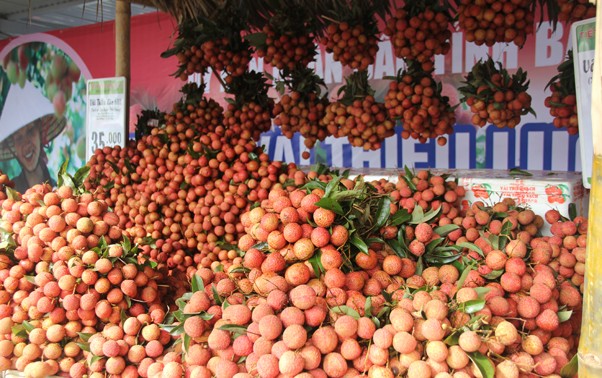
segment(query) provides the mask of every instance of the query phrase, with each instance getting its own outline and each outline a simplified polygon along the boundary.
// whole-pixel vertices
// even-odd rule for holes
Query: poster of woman
[[[72,173],[85,163],[85,79],[76,63],[61,49],[50,43],[44,42],[28,42],[19,45],[4,53],[0,70],[0,169],[13,179],[17,190],[22,193],[35,184],[47,182],[55,186],[58,171],[64,162],[68,160],[68,171]]]

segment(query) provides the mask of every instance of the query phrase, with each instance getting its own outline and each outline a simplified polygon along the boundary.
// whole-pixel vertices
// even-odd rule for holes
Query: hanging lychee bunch
[[[366,150],[375,150],[380,149],[382,141],[394,134],[394,122],[388,117],[384,104],[375,101],[373,90],[368,83],[368,73],[364,71],[357,71],[346,78],[346,83],[338,92],[344,94],[338,102],[346,107],[345,112],[346,117],[344,122],[337,117],[338,111],[336,106],[329,106],[327,113],[322,122],[329,130],[338,127],[337,137],[347,137],[352,146],[362,147]]]
[[[235,77],[230,83],[226,85],[226,93],[234,95],[234,98],[227,99],[229,104],[224,114],[224,126],[237,132],[241,139],[247,139],[252,138],[257,141],[261,133],[270,130],[271,126],[271,116],[274,103],[272,99],[268,97],[269,86],[265,77],[260,73],[253,71],[246,72],[241,76]]]
[[[388,1],[359,1],[335,0],[329,5],[330,9],[324,19],[328,22],[320,42],[326,46],[327,53],[333,53],[334,61],[339,61],[344,65],[353,69],[364,70],[371,64],[373,64],[378,50],[379,33],[375,14],[384,14],[388,8]]]
[[[454,108],[449,103],[449,98],[441,94],[442,87],[440,82],[436,82],[430,73],[423,70],[419,62],[415,61],[408,61],[407,69],[400,71],[394,81],[390,83],[389,89],[385,97],[385,106],[391,119],[401,119],[403,127],[402,135],[404,139],[410,138],[417,139],[422,143],[426,143],[427,139],[437,137],[438,145],[446,145],[447,139],[441,135],[452,133],[455,122]]]
[[[554,118],[553,123],[556,128],[565,127],[570,135],[574,135],[578,133],[578,121],[576,99],[576,93],[573,56],[572,50],[569,50],[567,59],[558,66],[558,74],[552,78],[545,88],[550,87],[552,94],[545,99],[545,106],[550,108],[550,113]]]
[[[175,55],[178,59],[179,67],[173,75],[187,81],[188,76],[195,73],[204,74],[210,67],[215,72],[226,72],[226,81],[233,77],[242,75],[247,69],[251,54],[249,43],[241,37],[242,30],[246,27],[245,18],[235,7],[226,7],[225,9],[215,10],[212,16],[199,16],[193,20],[185,20],[180,23],[178,35],[173,47],[163,53],[162,57],[166,58]]]
[[[323,141],[328,135],[328,130],[320,125],[320,121],[324,116],[328,100],[325,94],[321,96],[321,87],[325,87],[324,81],[316,75],[314,69],[303,68],[288,72],[284,72],[281,77],[285,78],[277,83],[276,88],[282,93],[288,88],[288,93],[283,94],[279,102],[275,104],[273,112],[274,118],[274,124],[281,127],[282,134],[291,139],[295,133],[299,132],[304,139],[304,144],[310,150],[318,140]],[[304,150],[303,157],[308,158],[309,152]]]
[[[520,47],[524,45],[527,35],[533,33],[534,29],[534,21],[535,13],[532,8],[534,1],[530,0],[499,1],[495,0],[488,0],[477,2],[470,0],[457,0],[457,9],[459,25],[460,30],[464,31],[466,40],[480,46],[484,44],[490,46],[497,42],[513,43]]]
[[[312,61],[316,53],[316,46],[314,42],[315,18],[309,12],[307,6],[303,5],[300,0],[280,2],[262,15],[264,19],[260,32],[246,37],[254,46],[258,56],[264,58],[264,62],[281,70],[286,68],[291,71],[298,66],[304,67]]]
[[[558,20],[569,23],[595,17],[596,15],[596,5],[592,3],[587,0],[558,0],[559,11],[558,16]]]
[[[449,27],[452,20],[448,4],[437,0],[420,0],[418,1],[407,1],[404,7],[397,9],[392,17],[388,18],[384,32],[391,40],[396,57],[418,61],[423,66],[423,70],[430,72],[434,69],[433,55],[445,54],[449,51],[451,34]]]
[[[500,128],[505,127],[513,128],[520,123],[521,116],[531,113],[535,114],[531,106],[531,96],[526,92],[529,86],[529,82],[527,78],[527,72],[520,69],[511,76],[506,69],[502,68],[501,62],[496,64],[490,57],[485,61],[481,60],[475,64],[472,70],[466,77],[465,85],[458,90],[463,96],[462,101],[468,105],[473,113],[472,120],[473,124],[481,127],[491,123]]]
[[[185,140],[193,135],[203,135],[215,131],[217,127],[222,125],[223,115],[224,110],[219,103],[212,99],[204,96],[205,84],[199,86],[195,83],[190,83],[183,86],[180,91],[183,95],[180,101],[174,104],[171,113],[165,115],[166,132],[169,136],[171,130],[176,131],[179,125],[185,126],[180,132],[189,133],[180,139]]]
[[[196,39],[200,39],[195,31],[195,23],[191,20],[183,20],[178,26],[178,35],[174,43],[174,47],[165,51],[161,55],[162,58],[168,58],[175,55],[178,61],[178,70],[172,75],[184,81],[186,81],[190,75],[197,73],[205,73],[209,67],[209,64],[203,55],[203,51],[198,47],[201,42]]]

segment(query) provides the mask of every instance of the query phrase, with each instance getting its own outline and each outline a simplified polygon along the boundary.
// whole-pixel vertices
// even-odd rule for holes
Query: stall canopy
[[[26,34],[43,32],[93,24],[100,22],[114,20],[116,7],[116,0],[33,0],[29,1],[23,0],[0,0],[0,39],[3,39]],[[148,13],[156,12],[156,8],[152,7],[149,1],[144,4],[131,3],[131,10],[132,16]]]

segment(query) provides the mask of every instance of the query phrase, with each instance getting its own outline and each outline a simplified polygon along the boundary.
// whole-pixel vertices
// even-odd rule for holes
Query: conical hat
[[[33,86],[31,82],[27,81],[22,89],[17,85],[11,85],[0,113],[0,161],[5,160],[9,160],[13,158],[9,143],[12,143],[11,135],[21,128],[32,122],[38,120],[42,122],[43,136],[43,140],[47,142],[53,139],[62,132],[66,124],[66,117],[56,118],[52,103],[42,94],[41,90]]]

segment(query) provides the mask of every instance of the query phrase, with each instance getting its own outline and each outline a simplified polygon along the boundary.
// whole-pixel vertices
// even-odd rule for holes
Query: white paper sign
[[[86,160],[89,160],[96,150],[117,145],[124,147],[127,140],[126,119],[126,81],[124,77],[115,77],[113,78],[92,79],[87,81],[86,133]]]
[[[595,52],[595,18],[572,23],[571,34],[574,50],[573,54],[574,58],[574,66],[579,129],[579,138],[583,179],[583,183],[586,188],[591,188],[591,183],[593,156],[593,142],[591,109],[593,69]]]

